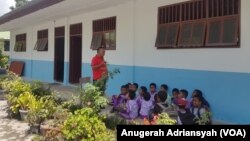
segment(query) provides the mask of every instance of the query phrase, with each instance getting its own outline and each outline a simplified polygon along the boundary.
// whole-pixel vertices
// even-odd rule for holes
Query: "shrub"
[[[102,121],[102,120],[93,109],[89,108],[85,108],[75,112],[75,114],[70,116],[69,117],[65,122],[62,131],[63,134],[66,139],[71,141],[75,140],[79,140],[98,141],[109,141],[114,140],[114,134],[113,134],[106,129],[105,125]]]
[[[0,67],[3,68],[7,68],[8,63],[9,59],[9,57],[5,55],[3,55],[2,50],[1,48],[0,51]]]
[[[61,102],[60,104],[63,108],[67,109],[72,113],[73,113],[77,110],[81,109],[82,107],[83,106],[79,104],[78,105],[77,100],[79,101],[79,97],[73,96],[74,97],[70,100]]]
[[[52,116],[56,110],[56,106],[55,103],[52,99],[45,97],[41,97],[43,98],[40,98],[30,101],[30,109],[28,113],[28,121],[30,125],[40,124],[42,122],[46,119]]]
[[[31,90],[34,95],[38,97],[48,96],[52,94],[52,92],[49,86],[47,89],[46,87],[42,82],[38,81],[33,81],[31,85]]]
[[[110,71],[109,70],[107,75],[103,75],[101,79],[96,81],[94,84],[97,88],[98,87],[101,93],[101,95],[105,95],[105,91],[107,88],[107,84],[109,80],[110,79],[114,79],[114,77],[115,75],[120,73],[120,70],[117,68],[113,69],[115,70]]]
[[[169,117],[170,116],[166,113],[162,113],[158,115],[156,122],[158,125],[175,125],[176,124],[176,120],[173,119]]]
[[[144,121],[144,125],[176,125],[177,121],[176,123],[176,120],[172,119],[167,113],[162,113],[158,115],[155,115],[152,121],[150,121],[145,118]]]
[[[206,112],[202,114],[200,118],[195,118],[195,120],[198,125],[208,125],[212,124],[211,117],[212,117],[212,113],[208,111],[206,111]]]
[[[22,93],[27,92],[31,92],[31,88],[30,84],[23,81],[22,78],[18,76],[13,73],[9,72],[8,75],[1,83],[2,88],[6,91],[7,94],[10,94],[17,97]]]
[[[22,93],[20,96],[19,96],[17,100],[17,104],[16,106],[21,108],[19,109],[25,110],[29,110],[30,108],[31,103],[34,101],[36,101],[35,95],[34,97],[31,93],[27,92]]]
[[[115,115],[113,116],[108,117],[105,119],[105,123],[106,127],[112,130],[115,130],[118,124],[119,125],[126,125],[127,124],[126,120],[123,120],[125,119],[118,117],[120,116]]]
[[[80,89],[80,92],[82,96],[80,99],[83,101],[81,102],[83,106],[87,107],[91,107],[92,108],[96,111],[100,111],[101,107],[105,107],[108,103],[108,99],[104,96],[103,97],[99,89],[99,88],[93,85],[88,83],[88,85],[87,83],[83,89]]]

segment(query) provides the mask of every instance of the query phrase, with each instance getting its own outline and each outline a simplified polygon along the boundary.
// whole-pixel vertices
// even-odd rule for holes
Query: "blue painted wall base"
[[[186,89],[190,92],[189,97],[194,89],[201,89],[204,93],[204,95],[211,105],[212,110],[214,119],[233,123],[244,124],[250,124],[250,109],[249,111],[250,103],[250,95],[248,94],[248,90],[250,86],[250,73],[239,73],[208,71],[186,70],[178,69],[160,68],[146,67],[130,66],[114,65],[110,65],[109,68],[111,71],[116,68],[120,69],[121,73],[116,75],[114,79],[110,79],[108,83],[107,93],[110,95],[119,94],[120,86],[129,82],[135,82],[141,85],[148,86],[151,82],[155,82],[158,86],[164,83],[169,85],[170,89],[175,88]],[[40,61],[20,60],[25,62],[24,76],[31,79],[35,80],[39,80],[47,82],[54,82],[53,78],[54,76],[54,63],[49,61]],[[92,72],[91,67],[89,63],[83,63],[82,68],[82,77],[92,76]],[[64,77],[65,79],[64,84],[68,84],[68,63],[65,63]]]

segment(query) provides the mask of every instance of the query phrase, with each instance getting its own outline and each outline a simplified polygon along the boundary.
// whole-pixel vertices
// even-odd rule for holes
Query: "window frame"
[[[117,44],[117,35],[116,30],[117,24],[117,17],[115,16],[111,17],[109,17],[101,19],[94,20],[92,24],[93,28],[93,30],[91,44],[90,48],[93,50],[97,50],[99,47],[103,47],[107,50],[116,50]],[[114,46],[111,46],[111,35],[113,31],[115,35],[115,41]],[[109,39],[106,39],[105,34],[108,33],[109,33]],[[107,42],[109,42],[109,46],[107,49]],[[99,37],[101,39],[98,39],[98,35]]]
[[[17,34],[15,39],[14,52],[26,52],[27,47],[25,46],[27,46],[26,41],[27,43],[27,34],[25,33],[21,34]]]
[[[223,47],[227,48],[234,47],[238,47],[240,43],[240,39],[239,35],[240,37],[239,30],[239,18],[236,16],[225,16],[227,17],[219,18],[212,18],[208,20],[207,25],[208,25],[207,29],[206,42],[206,46],[211,47],[216,47],[218,46],[223,48]],[[235,32],[234,36],[235,42],[236,43],[223,43],[224,31],[224,21],[227,20],[232,20],[230,19],[234,19],[236,24],[235,26],[236,26],[234,33]],[[219,43],[209,43],[209,37],[210,33],[209,33],[211,25],[211,22],[213,22],[216,21],[220,22],[221,29],[220,30],[220,39]]]
[[[49,40],[48,42],[49,36],[49,31],[48,29],[45,29],[37,31],[37,39],[36,43],[34,47],[34,51],[35,50],[39,52],[48,52],[49,50]]]
[[[10,50],[10,40],[6,40],[2,41],[4,42],[4,49],[2,49],[6,52],[9,52]]]
[[[155,43],[155,47],[158,49],[167,49],[200,48],[240,48],[241,40],[241,4],[241,0],[234,0],[230,1],[222,0],[211,0],[212,2],[208,0],[192,0],[187,1],[164,6],[158,7],[157,32]],[[210,22],[219,19],[223,19],[223,22],[221,22],[221,30],[219,34],[224,34],[224,21],[231,18],[235,18],[234,42],[230,43],[223,43],[224,36],[222,35],[220,37],[220,43],[212,44],[214,43],[209,43],[210,26]],[[182,27],[185,23],[193,23],[204,22],[205,26],[203,28],[202,39],[202,44],[197,44],[189,43],[189,45],[181,44],[180,42],[183,30]],[[166,24],[168,24],[176,22],[176,18],[179,19],[179,26],[179,31],[177,39],[177,46],[161,45],[157,44],[160,32],[160,28]],[[174,15],[172,10],[177,11],[172,7],[177,7],[179,4],[179,14]],[[192,26],[190,41],[191,43],[193,38],[192,34],[194,33],[194,26]],[[224,9],[224,4],[226,4],[227,10]],[[164,37],[167,38],[167,33]],[[217,3],[219,5],[213,5]],[[175,21],[172,20],[175,19]]]
[[[204,47],[205,40],[206,34],[206,28],[207,24],[206,21],[202,20],[192,20],[194,21],[190,21],[182,22],[180,25],[180,30],[178,43],[178,47],[181,48],[199,48]],[[202,24],[203,26],[202,36],[201,39],[202,37],[202,42],[199,44],[194,44],[192,43],[194,31],[194,26],[197,24]],[[181,43],[182,39],[182,34],[183,34],[182,32],[184,25],[189,25],[187,24],[191,24],[191,29],[189,41],[189,45],[185,46],[185,44]]]
[[[158,26],[158,30],[156,42],[156,43],[155,43],[157,47],[158,45],[158,48],[175,48],[177,47],[178,39],[178,35],[180,30],[179,23],[180,22],[176,22],[174,23],[162,24]],[[169,35],[169,32],[168,30],[170,27],[174,27],[172,26],[177,26],[175,38],[175,39],[174,43],[176,44],[168,44],[167,39]],[[159,37],[159,30],[163,27],[168,28],[165,30],[167,30],[165,34],[166,34],[166,36],[164,40],[164,44],[160,45],[158,44],[160,43],[157,43]]]

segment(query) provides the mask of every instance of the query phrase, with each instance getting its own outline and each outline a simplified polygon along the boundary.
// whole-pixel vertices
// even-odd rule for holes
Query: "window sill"
[[[232,46],[204,46],[194,47],[196,46],[190,47],[155,47],[160,50],[163,49],[219,49],[224,48],[225,49],[226,48],[230,48],[228,49],[233,48],[240,48],[240,46],[239,45],[236,45]]]

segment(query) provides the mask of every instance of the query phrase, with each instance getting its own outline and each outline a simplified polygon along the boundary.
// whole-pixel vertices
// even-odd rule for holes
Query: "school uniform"
[[[118,107],[119,105],[125,101],[125,99],[126,99],[124,94],[120,94],[120,95],[117,96],[119,97],[113,96],[112,97],[112,101],[114,108]]]
[[[153,92],[152,94],[150,91],[150,97],[151,95],[150,99],[152,102],[153,104],[155,101],[155,99],[154,98],[157,93],[158,92]]]
[[[191,108],[190,109],[191,113],[194,115],[195,115],[196,118],[201,118],[201,117],[206,111],[206,109],[202,107],[199,108],[193,107]]]
[[[139,108],[141,107],[141,105],[143,98],[141,95],[139,95],[136,97],[136,101]]]
[[[122,112],[119,113],[121,117],[122,117],[129,120],[134,119],[137,117],[138,117],[138,106],[136,100],[128,100],[126,104],[126,110]]]
[[[146,100],[143,99],[141,103],[140,112],[139,113],[141,118],[147,118],[149,114],[149,111],[153,108],[153,104],[151,100],[146,101]]]

